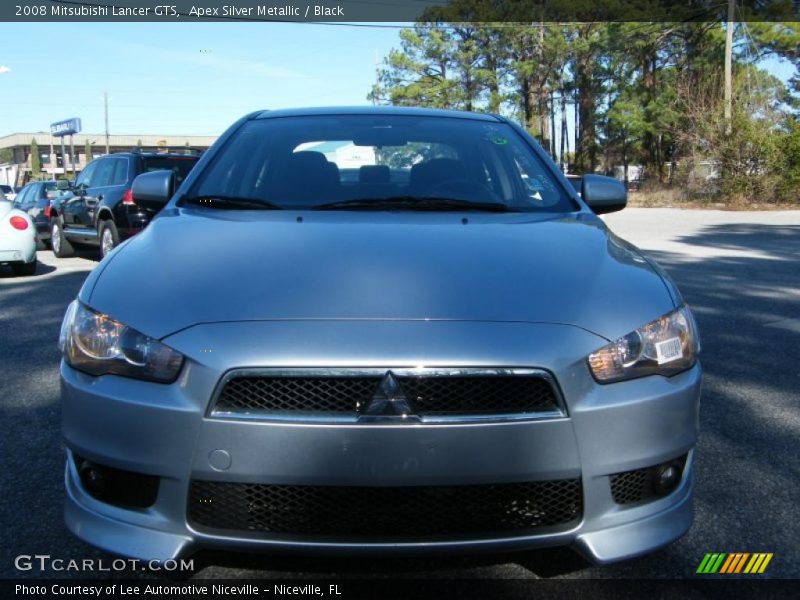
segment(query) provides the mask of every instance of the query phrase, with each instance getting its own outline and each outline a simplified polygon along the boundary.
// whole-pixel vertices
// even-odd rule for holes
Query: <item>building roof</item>
[[[142,146],[151,147],[162,145],[169,147],[189,146],[194,147],[208,147],[216,140],[217,136],[158,135],[115,134],[109,136],[109,146],[135,147],[141,141]],[[51,139],[50,133],[46,131],[27,133],[14,133],[0,137],[0,149],[21,146],[28,146],[34,138],[40,146],[49,146]],[[73,136],[73,142],[75,146],[84,146],[87,140],[95,147],[105,147],[105,133],[80,133]],[[60,146],[61,138],[53,137],[52,139],[54,146]],[[65,144],[69,143],[68,135],[64,140]]]
[[[352,145],[354,144],[350,141],[328,141],[319,143],[313,142],[307,146],[303,143],[303,150],[319,152],[325,154],[334,152],[345,146]]]

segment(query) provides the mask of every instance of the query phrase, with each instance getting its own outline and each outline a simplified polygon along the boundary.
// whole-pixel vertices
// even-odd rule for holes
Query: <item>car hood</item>
[[[580,327],[612,340],[674,308],[674,300],[664,281],[634,247],[610,233],[598,217],[583,213],[550,215],[469,213],[398,213],[364,212],[224,211],[204,209],[167,209],[142,233],[114,251],[87,280],[80,298],[92,307],[157,339],[198,323],[294,319],[447,320],[560,323]]]

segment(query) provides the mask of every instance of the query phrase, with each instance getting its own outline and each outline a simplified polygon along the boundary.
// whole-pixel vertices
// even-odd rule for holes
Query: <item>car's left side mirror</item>
[[[138,205],[156,210],[160,210],[169,200],[173,195],[175,184],[174,172],[170,170],[160,170],[141,174],[135,178],[132,184],[132,195],[134,203]]]
[[[584,174],[582,180],[582,190],[581,195],[583,200],[591,209],[595,214],[602,214],[622,210],[627,205],[627,191],[624,183],[614,178],[610,177],[592,174]]]

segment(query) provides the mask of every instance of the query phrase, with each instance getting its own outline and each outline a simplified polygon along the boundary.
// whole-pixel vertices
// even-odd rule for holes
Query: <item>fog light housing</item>
[[[612,497],[615,503],[622,505],[634,505],[644,502],[657,500],[674,492],[681,484],[687,462],[688,454],[671,460],[635,470],[616,473],[611,475],[609,479]]]
[[[85,460],[80,463],[79,470],[79,475],[84,488],[92,495],[96,497],[101,497],[106,491],[106,479],[101,469],[96,468],[89,460]]]
[[[682,473],[679,465],[670,462],[669,464],[661,465],[655,469],[653,485],[656,492],[661,495],[666,495],[675,489],[680,482]]]
[[[86,493],[97,500],[113,505],[125,508],[146,508],[152,506],[156,500],[160,481],[160,477],[120,469],[97,463],[73,454],[74,463],[82,486]]]

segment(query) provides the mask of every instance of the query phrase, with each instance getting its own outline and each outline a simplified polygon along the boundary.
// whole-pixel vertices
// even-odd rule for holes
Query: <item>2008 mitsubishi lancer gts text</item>
[[[585,175],[580,197],[531,136],[501,116],[389,107],[262,111],[245,116],[220,137],[175,191],[172,171],[149,172],[134,180],[135,204],[164,208],[142,233],[117,247],[91,273],[65,316],[60,339],[64,437],[67,445],[65,523],[78,537],[116,554],[163,561],[206,548],[324,552],[470,552],[568,545],[598,564],[649,552],[680,537],[692,525],[692,451],[697,438],[701,372],[695,323],[673,282],[652,260],[608,230],[597,214],[624,208],[625,186],[609,177]]]

